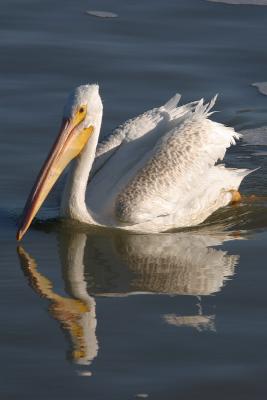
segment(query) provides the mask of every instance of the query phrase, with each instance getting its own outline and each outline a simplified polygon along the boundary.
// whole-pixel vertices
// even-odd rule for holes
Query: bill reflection
[[[36,262],[22,247],[18,247],[18,253],[22,268],[24,273],[28,279],[30,285],[35,292],[50,301],[48,310],[52,317],[59,322],[64,331],[67,333],[71,344],[71,350],[69,356],[73,362],[83,365],[89,365],[93,359],[97,356],[98,350],[98,343],[96,335],[95,299],[88,294],[86,287],[86,282],[84,279],[84,267],[83,260],[84,248],[86,241],[86,235],[74,235],[66,250],[66,256],[64,270],[66,267],[66,275],[64,275],[66,290],[70,297],[64,297],[54,292],[53,287],[53,283],[44,276],[38,271]]]

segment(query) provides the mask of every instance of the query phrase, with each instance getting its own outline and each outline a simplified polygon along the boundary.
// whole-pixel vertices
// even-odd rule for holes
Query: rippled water
[[[105,1],[63,0],[42,2],[34,0],[2,0],[0,20],[1,74],[1,139],[0,176],[1,198],[0,208],[1,290],[1,399],[130,399],[134,398],[169,399],[264,399],[266,390],[267,352],[266,347],[267,327],[266,312],[267,306],[266,283],[267,196],[266,155],[267,97],[251,84],[267,82],[267,65],[267,7],[256,5],[232,5],[202,0]],[[192,230],[159,235],[132,235],[94,229],[68,222],[39,220],[35,223],[18,250],[15,238],[17,220],[35,176],[55,136],[66,96],[72,87],[85,82],[96,82],[100,84],[104,107],[103,136],[124,120],[154,106],[161,104],[178,90],[186,101],[220,94],[214,118],[244,131],[244,139],[227,154],[226,164],[236,167],[260,168],[246,178],[240,189],[246,196],[242,204],[220,210],[201,226]],[[59,186],[40,214],[41,218],[56,209]],[[102,18],[85,14],[91,10],[115,13],[117,18]]]

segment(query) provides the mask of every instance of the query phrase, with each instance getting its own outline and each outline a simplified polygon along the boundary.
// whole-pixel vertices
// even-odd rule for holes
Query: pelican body
[[[67,165],[72,162],[63,193],[60,208],[60,216],[93,225],[118,228],[141,233],[157,233],[180,227],[186,227],[199,224],[220,207],[225,206],[235,199],[240,183],[250,171],[246,169],[231,169],[216,163],[223,158],[227,149],[241,136],[230,128],[209,119],[216,97],[209,104],[204,104],[203,99],[179,107],[180,94],[176,94],[163,106],[150,110],[118,127],[106,140],[98,143],[102,119],[103,109],[98,84],[78,86],[69,97],[65,106],[61,128],[53,147],[39,174],[27,201],[17,236],[18,241],[22,238],[51,189]]]

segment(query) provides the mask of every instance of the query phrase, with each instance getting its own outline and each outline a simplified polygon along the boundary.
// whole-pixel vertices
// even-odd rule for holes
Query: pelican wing
[[[241,136],[233,129],[209,120],[210,111],[215,102],[216,96],[210,103],[204,104],[202,100],[179,107],[173,107],[167,110],[161,109],[162,118],[157,114],[159,120],[154,129],[150,129],[144,134],[139,127],[135,130],[133,124],[112,156],[105,162],[90,183],[87,198],[90,209],[102,217],[104,223],[118,221],[125,227],[129,226],[136,230],[142,230],[156,231],[177,226],[186,226],[200,223],[218,208],[227,205],[231,199],[230,190],[238,188],[243,178],[250,171],[242,170],[228,169],[221,165],[215,166],[216,162],[223,159],[227,148]],[[142,121],[146,125],[146,117]]]
[[[229,178],[228,170],[214,166],[218,160],[222,160],[228,147],[238,139],[240,135],[230,128],[209,120],[208,117],[216,99],[215,97],[209,104],[204,105],[202,99],[197,105],[194,112],[188,115],[183,122],[169,131],[162,137],[158,141],[146,162],[128,182],[118,195],[115,202],[115,214],[118,220],[127,224],[137,224],[152,220],[158,217],[176,214],[178,209],[183,210],[183,216],[192,211],[189,206],[200,214],[200,207],[205,208],[210,201],[209,196],[213,193],[204,193],[210,189],[209,184],[215,193],[214,199],[218,199],[221,190],[231,190],[234,179],[222,182],[222,178]],[[237,176],[241,179],[235,179],[239,184],[247,171],[242,171],[243,175],[231,171],[232,176]]]
[[[155,142],[158,138],[169,126],[170,121],[176,121],[183,116],[190,112],[197,102],[193,102],[181,107],[176,107],[182,95],[177,93],[166,103],[163,106],[152,109],[134,118],[128,120],[117,128],[109,136],[104,138],[97,146],[95,159],[91,173],[91,178],[97,173],[110,158],[114,155],[121,145],[137,140],[148,134],[153,137]]]
[[[97,150],[87,194],[87,203],[91,209],[97,212],[101,209],[101,213],[104,208],[107,209],[107,201],[110,205],[113,201],[114,197],[123,186],[130,176],[132,177],[143,164],[153,150],[158,140],[174,127],[180,125],[188,116],[192,114],[197,102],[193,102],[177,108],[180,97],[177,93],[167,103],[160,107],[148,111],[141,115],[129,120],[119,127],[106,139],[98,144]],[[105,193],[109,193],[108,199]]]

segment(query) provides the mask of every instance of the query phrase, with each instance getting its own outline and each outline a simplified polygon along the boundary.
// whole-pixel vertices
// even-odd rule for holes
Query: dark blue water
[[[76,224],[57,221],[35,223],[18,250],[15,238],[17,220],[37,172],[49,149],[59,125],[65,98],[72,88],[82,83],[99,82],[104,107],[103,135],[107,134],[122,121],[152,107],[162,104],[177,91],[183,95],[184,102],[220,94],[216,109],[222,111],[213,117],[238,129],[256,128],[267,124],[267,97],[259,93],[252,83],[267,81],[267,7],[223,4],[201,0],[93,1],[75,0],[1,0],[0,70],[1,98],[0,110],[1,130],[0,185],[1,191],[0,214],[1,364],[1,399],[81,400],[124,399],[144,398],[153,399],[264,399],[266,390],[267,354],[266,341],[267,333],[266,254],[267,224],[266,203],[264,199],[221,210],[201,227],[190,231],[159,235],[131,235],[110,231],[103,232]],[[242,183],[241,192],[263,196],[267,194],[266,161],[263,154],[267,147],[240,143],[227,154],[226,164],[238,167],[260,168]],[[119,14],[117,18],[104,19],[86,15],[85,10],[109,11]],[[44,208],[55,205],[57,193]]]

